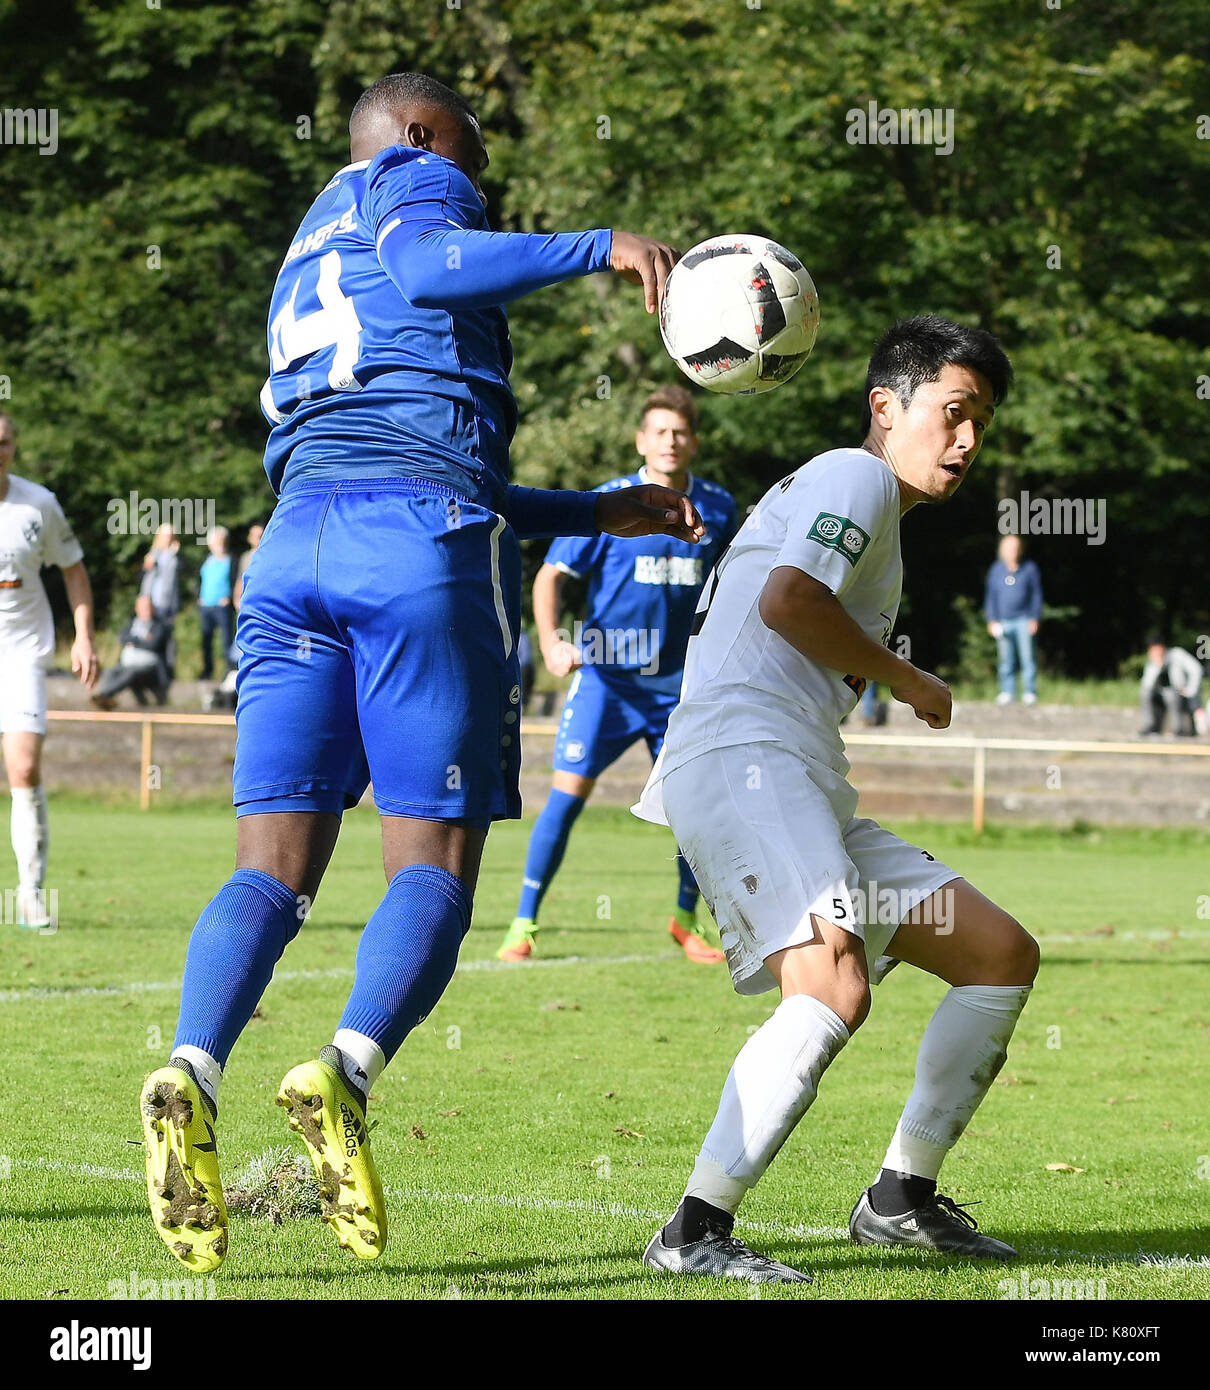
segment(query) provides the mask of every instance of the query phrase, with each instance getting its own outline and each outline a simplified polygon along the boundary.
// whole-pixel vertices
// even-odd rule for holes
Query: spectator
[[[1162,734],[1165,715],[1170,717],[1174,734],[1181,736],[1194,736],[1198,723],[1205,719],[1201,698],[1202,667],[1195,657],[1183,649],[1168,646],[1162,635],[1152,634],[1147,639],[1147,662],[1141,679],[1140,698],[1144,723],[1139,732],[1140,737]]]
[[[179,560],[180,542],[176,539],[172,526],[166,523],[157,529],[151,548],[143,560],[144,573],[139,592],[150,597],[155,617],[165,622],[171,627],[179,610]]]
[[[155,617],[166,624],[169,633],[164,658],[169,681],[175,676],[176,656],[176,645],[173,629],[180,605],[179,590],[179,562],[180,542],[176,537],[171,524],[166,523],[157,528],[151,548],[143,560],[143,575],[139,593],[150,597]]]
[[[990,567],[986,582],[984,611],[989,634],[997,640],[999,693],[996,698],[997,705],[1007,705],[1015,699],[1017,673],[1021,678],[1023,704],[1030,705],[1037,703],[1034,643],[1043,607],[1043,596],[1039,569],[1033,561],[1023,560],[1023,543],[1018,535],[1006,535],[999,542],[997,561]]]
[[[244,581],[247,569],[260,543],[265,527],[258,523],[252,525],[248,532],[247,547],[240,556],[237,563],[236,574],[232,598],[234,610],[238,614],[241,605]]]
[[[234,635],[232,595],[232,561],[227,546],[228,533],[226,527],[216,527],[207,534],[207,544],[211,554],[202,564],[200,575],[199,605],[201,614],[202,680],[212,680],[214,670],[213,642],[215,631],[219,633],[224,675],[230,668],[230,650]]]
[[[91,702],[100,709],[111,710],[116,706],[116,694],[129,688],[140,705],[146,705],[148,692],[154,694],[159,705],[166,701],[169,679],[165,658],[172,627],[165,621],[155,616],[151,596],[142,593],[136,598],[134,618],[121,633],[121,649],[118,666],[104,673]]]

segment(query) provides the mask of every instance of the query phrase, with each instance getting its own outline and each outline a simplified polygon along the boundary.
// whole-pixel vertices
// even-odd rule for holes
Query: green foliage
[[[1018,382],[960,499],[941,513],[913,512],[903,526],[914,652],[925,665],[963,662],[961,596],[977,596],[994,549],[997,499],[1018,494],[1107,499],[1107,543],[1090,547],[1080,535],[1033,538],[1050,603],[1074,610],[1071,623],[1042,634],[1043,655],[1073,674],[1112,674],[1154,620],[1210,631],[1210,599],[1197,564],[1210,518],[1203,401],[1196,394],[1210,342],[1206,189],[1210,140],[1197,138],[1208,74],[1203,7],[1193,0],[1013,7],[991,0],[927,7],[901,0],[780,0],[752,10],[738,0],[465,3],[459,8],[401,0],[270,0],[142,6],[53,2],[0,8],[0,32],[14,104],[56,105],[61,115],[59,155],[5,148],[0,175],[10,234],[0,245],[0,330],[27,471],[59,490],[84,540],[103,601],[127,575],[139,545],[104,532],[105,500],[123,494],[213,496],[229,526],[263,515],[271,500],[260,469],[265,306],[282,251],[315,192],[346,158],[344,119],[361,87],[387,70],[422,68],[459,87],[478,106],[493,158],[486,183],[494,222],[507,231],[617,226],[688,244],[727,229],[771,234],[802,255],[820,286],[823,325],[814,358],[792,383],[761,399],[705,398],[701,471],[730,485],[744,505],[815,451],[856,439],[864,364],[875,336],[896,316],[931,309],[994,329],[1014,358]],[[583,487],[631,467],[636,406],[649,389],[676,376],[635,290],[598,275],[532,296],[513,306],[514,380],[522,411],[513,464],[523,482]],[[955,149],[849,144],[847,113],[869,103],[954,111]]]
[[[967,594],[957,594],[954,600],[952,612],[957,632],[954,662],[940,673],[951,684],[960,684],[969,699],[971,689],[979,687],[994,679],[996,664],[996,644],[988,634],[986,622],[978,605]]]

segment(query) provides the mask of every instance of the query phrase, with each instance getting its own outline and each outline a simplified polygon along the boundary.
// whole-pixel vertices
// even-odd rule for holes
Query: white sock
[[[45,788],[40,785],[34,788],[11,788],[11,840],[18,867],[18,883],[21,888],[40,889],[44,885],[49,841],[49,832]]]
[[[173,1049],[172,1056],[189,1062],[193,1069],[199,1084],[216,1106],[219,1086],[223,1075],[223,1069],[214,1057],[194,1045],[185,1044]]]
[[[835,1012],[814,997],[800,994],[786,997],[766,1022],[753,1034],[738,1055],[726,1081],[717,1115],[704,1141],[685,1195],[699,1198],[734,1215],[746,1191],[757,1182],[815,1098],[821,1074],[849,1039],[849,1031]]]
[[[918,1054],[915,1084],[882,1164],[892,1172],[936,1180],[944,1157],[954,1147],[1006,1060],[1007,1046],[1032,986],[964,986],[951,988],[940,1003],[927,1028]]]
[[[333,1043],[344,1055],[346,1075],[368,1097],[370,1089],[385,1068],[386,1058],[379,1046],[369,1037],[354,1030],[341,1028],[336,1031]]]

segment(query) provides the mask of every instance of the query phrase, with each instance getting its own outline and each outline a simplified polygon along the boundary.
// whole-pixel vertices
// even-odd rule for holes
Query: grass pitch
[[[777,1000],[734,996],[723,968],[688,964],[664,933],[675,882],[670,838],[620,812],[591,807],[580,822],[545,908],[536,962],[504,968],[492,956],[514,908],[529,822],[498,827],[490,837],[471,931],[453,985],[374,1088],[375,1152],[389,1198],[392,1236],[382,1259],[363,1266],[340,1252],[303,1192],[265,1193],[232,1212],[231,1253],[212,1284],[191,1292],[214,1298],[752,1298],[752,1287],[663,1277],[638,1263],[645,1242],[676,1203],[735,1053]],[[997,1299],[1069,1280],[1109,1298],[1210,1298],[1210,1102],[1206,1059],[1210,1035],[1207,837],[1191,832],[992,830],[979,842],[958,826],[898,826],[1016,914],[1043,942],[1043,970],[1000,1078],[943,1173],[943,1190],[961,1201],[980,1199],[979,1224],[1022,1249],[1019,1265],[993,1266],[851,1245],[842,1233],[853,1201],[872,1178],[911,1084],[916,1046],[943,985],[903,966],[876,991],[871,1017],[825,1077],[819,1099],[743,1209],[738,1231],[762,1251],[815,1272],[814,1285],[759,1289],[763,1299]],[[137,1100],[141,1077],[168,1054],[188,933],[201,907],[231,870],[235,827],[229,807],[197,805],[138,810],[60,798],[52,802],[52,886],[59,889],[60,932],[42,937],[3,927],[0,969],[0,1297],[105,1298],[183,1277],[150,1228],[142,1187]],[[252,1185],[290,1169],[288,1132],[272,1098],[283,1073],[329,1040],[350,985],[358,932],[383,891],[374,814],[350,813],[324,890],[231,1059],[217,1130],[226,1183]]]

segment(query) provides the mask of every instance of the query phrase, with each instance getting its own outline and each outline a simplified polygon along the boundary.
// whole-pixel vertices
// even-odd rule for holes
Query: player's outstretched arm
[[[642,484],[596,494],[595,520],[597,529],[617,536],[631,538],[655,534],[667,534],[697,544],[705,533],[705,526],[695,507],[685,494],[656,484]]]
[[[540,288],[575,277],[611,270],[643,286],[647,311],[654,312],[678,252],[665,243],[627,232],[600,228],[582,232],[543,234],[497,232],[485,227],[481,194],[461,169],[447,160],[414,160],[411,152],[397,148],[380,152],[369,172],[365,208],[380,263],[408,301],[418,307],[451,310],[500,306]]]
[[[609,269],[643,287],[647,312],[654,312],[678,252],[662,242],[625,232],[600,229],[578,233],[528,234],[459,227],[427,215],[397,217],[380,238],[378,251],[381,263],[404,297],[416,307],[455,311],[503,305],[549,285]]]
[[[894,698],[911,706],[919,718],[934,728],[949,727],[952,699],[948,685],[872,640],[858,625],[827,586],[793,566],[778,566],[769,574],[758,605],[762,621],[807,658],[830,669],[886,684]]]
[[[628,538],[660,533],[697,543],[705,533],[704,523],[688,497],[681,493],[652,483],[607,492],[535,489],[510,484],[502,510],[520,539],[562,536],[591,536],[603,531]]]

